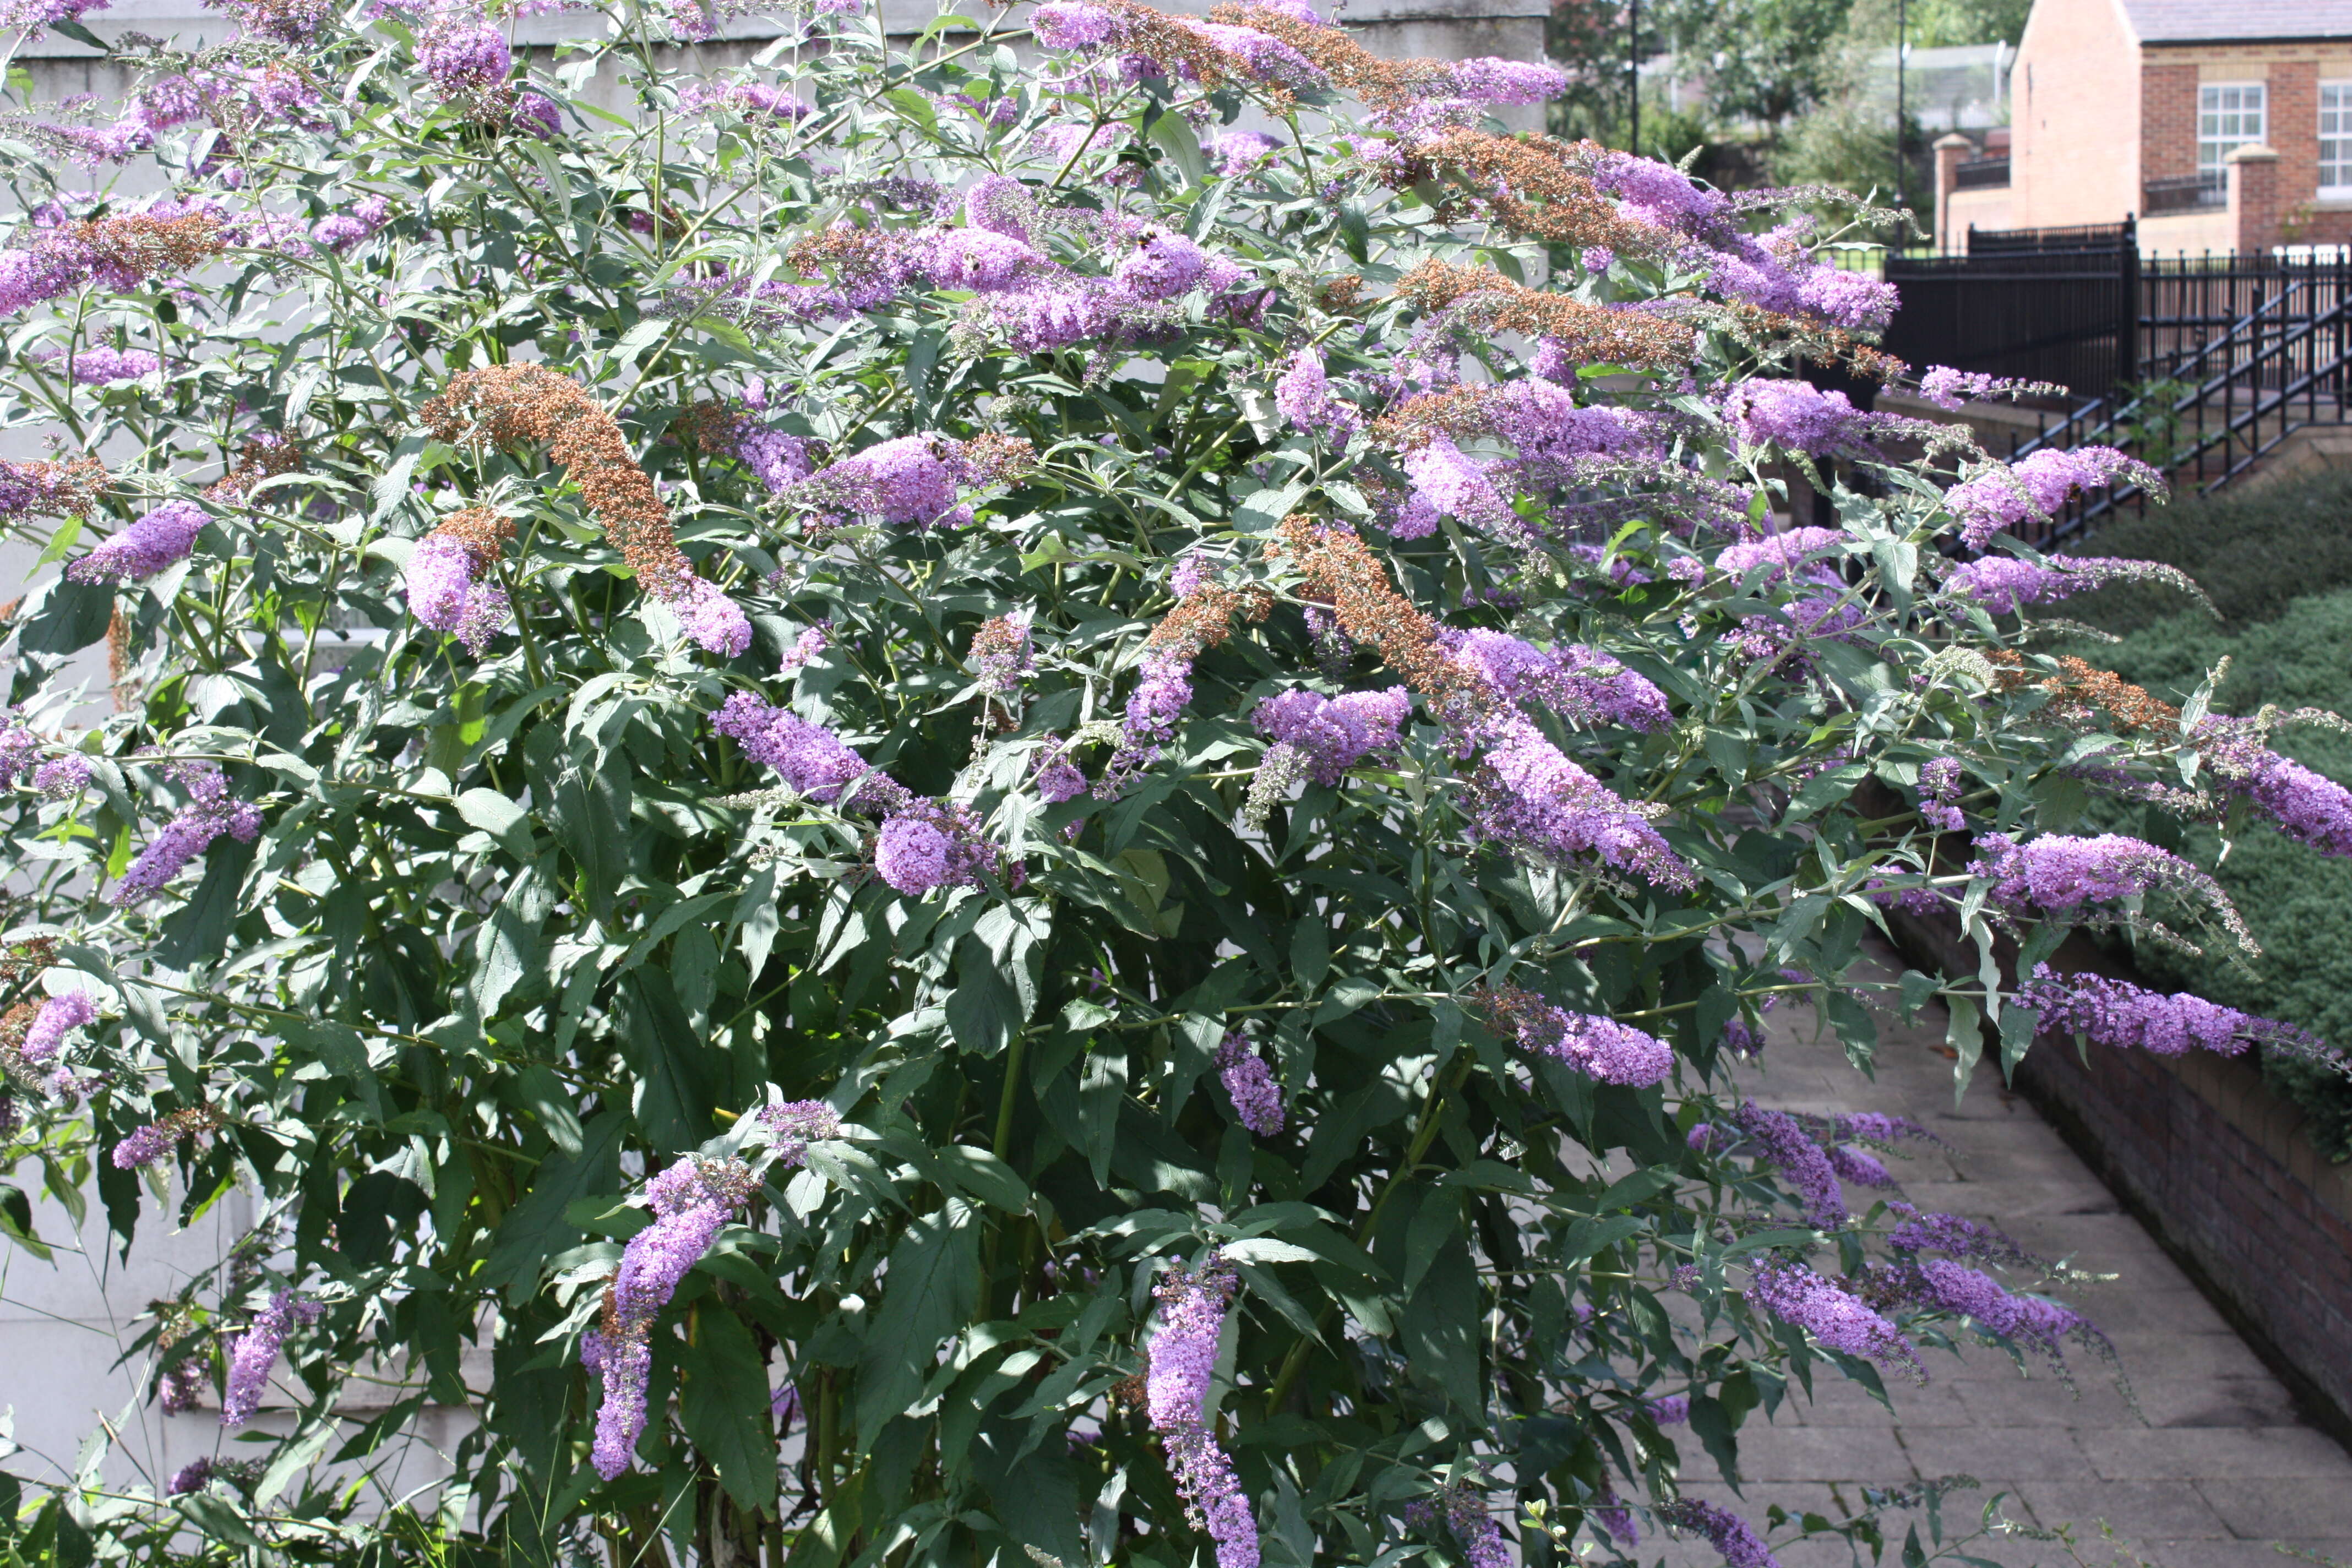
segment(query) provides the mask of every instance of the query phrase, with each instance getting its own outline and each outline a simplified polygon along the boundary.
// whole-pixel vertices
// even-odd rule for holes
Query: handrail
[[[2340,300],[2332,310],[2296,324],[2243,360],[2191,388],[2172,402],[2173,414],[2190,414],[2221,400],[2230,411],[2218,429],[2203,431],[2186,450],[2172,454],[2164,468],[2168,477],[2195,464],[2201,472],[2206,454],[2236,444],[2242,434],[2258,432],[2263,420],[2273,414],[2280,415],[2280,430],[2267,441],[2257,440],[2210,480],[2200,484],[2199,494],[2207,496],[2251,469],[2257,461],[2305,425],[2287,417],[2297,396],[2312,404],[2315,390],[2331,376],[2338,381],[2337,405],[2347,403],[2342,384],[2352,374],[2352,350],[2343,350],[2271,392],[2261,384],[2262,374],[2325,330],[2352,326],[2352,300]],[[2126,484],[2083,501],[2071,514],[2057,521],[2045,543],[2053,547],[2085,531],[2093,521],[2142,497],[2141,488]],[[2084,435],[2106,435],[2147,401],[2138,397]],[[2243,379],[2252,395],[2240,412],[2234,397],[2216,398],[2216,393],[2228,394]],[[2049,443],[2040,437],[2018,454]]]

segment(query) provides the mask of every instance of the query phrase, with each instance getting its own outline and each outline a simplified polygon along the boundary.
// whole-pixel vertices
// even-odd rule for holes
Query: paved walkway
[[[1983,1492],[1957,1494],[1946,1513],[1967,1527],[1993,1491],[2010,1490],[2009,1517],[2048,1530],[2067,1524],[2095,1568],[2289,1568],[2273,1542],[2352,1565],[2352,1455],[2297,1416],[2283,1386],[2029,1103],[2003,1089],[1996,1068],[1982,1067],[1957,1110],[1940,1009],[1923,1009],[1913,1027],[1883,1015],[1874,1084],[1848,1066],[1834,1037],[1816,1038],[1813,1009],[1784,1006],[1768,1016],[1768,1045],[1744,1081],[1760,1105],[1822,1113],[1862,1109],[1912,1116],[1949,1146],[1911,1144],[1912,1159],[1888,1163],[1919,1206],[1996,1223],[2030,1249],[2116,1280],[2074,1289],[2067,1299],[2113,1339],[2145,1419],[2133,1414],[2099,1361],[2070,1347],[2079,1399],[2038,1365],[2028,1379],[1998,1347],[1969,1343],[1958,1354],[1926,1352],[1932,1383],[1921,1389],[1890,1377],[1895,1416],[1835,1374],[1816,1381],[1819,1403],[1792,1398],[1771,1426],[1752,1415],[1741,1444],[1747,1498],[1697,1481],[1715,1473],[1696,1441],[1679,1432],[1690,1493],[1738,1509],[1760,1528],[1769,1503],[1838,1517],[1861,1504],[1860,1489],[1967,1472],[1984,1482]],[[2012,1535],[1966,1549],[2010,1568],[2068,1563],[2064,1546]],[[1783,1568],[1849,1563],[1847,1550],[1832,1539],[1781,1552]],[[1671,1561],[1708,1561],[1685,1546],[1670,1549]],[[1885,1561],[1900,1562],[1899,1529]]]

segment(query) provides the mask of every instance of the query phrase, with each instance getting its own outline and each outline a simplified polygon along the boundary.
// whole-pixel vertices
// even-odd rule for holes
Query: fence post
[[[2127,214],[2123,226],[2119,253],[2121,307],[2117,333],[2117,381],[2137,383],[2140,378],[2140,355],[2139,340],[2141,266],[2137,238],[2136,215]]]

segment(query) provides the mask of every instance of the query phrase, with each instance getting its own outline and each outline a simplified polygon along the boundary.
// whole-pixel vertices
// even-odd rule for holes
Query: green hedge
[[[2262,605],[2268,618],[2224,626],[2201,612],[2176,613],[2130,632],[2120,644],[2075,650],[2169,701],[2179,702],[2225,654],[2232,659],[2229,676],[2216,696],[2216,710],[2249,714],[2266,702],[2352,713],[2352,589],[2292,596],[2297,557],[2249,540],[2241,551],[2208,551],[2220,571],[2169,554],[2233,606]],[[2320,858],[2266,827],[2254,826],[2232,844],[2215,874],[2245,915],[2266,955],[2249,971],[2211,957],[2192,958],[2142,943],[2134,957],[2150,982],[2305,1026],[2336,1045],[2352,1048],[2352,860]],[[2273,1087],[2311,1113],[2310,1136],[2330,1160],[2352,1160],[2352,1084],[2332,1071],[2272,1059],[2263,1069]],[[2101,812],[2113,826],[2174,847],[2211,868],[2222,847],[2216,829],[2189,828],[2154,809],[2114,808]],[[2276,748],[2338,781],[2352,784],[2352,735],[2304,727],[2277,733]],[[2309,521],[2302,507],[2323,487],[2305,486],[2282,519],[2250,507],[2242,515],[2265,521],[2247,532],[2274,541]],[[2352,572],[2352,545],[2339,514],[2334,553],[2314,552],[2341,578]],[[2334,490],[2352,509],[2352,478],[2331,476]],[[2111,533],[2099,539],[2103,553],[2125,553],[2125,541]],[[2128,543],[2139,545],[2157,536],[2153,515]],[[2176,529],[2160,538],[2186,545],[2193,536]]]
[[[2352,472],[2330,471],[2223,491],[2210,499],[2188,500],[2108,525],[2071,552],[2158,561],[2179,567],[2202,585],[2231,626],[2276,620],[2302,597],[2352,587]],[[2129,633],[2152,629],[2180,613],[2180,597],[2169,589],[2122,585],[2078,601],[2067,613],[2110,632]]]

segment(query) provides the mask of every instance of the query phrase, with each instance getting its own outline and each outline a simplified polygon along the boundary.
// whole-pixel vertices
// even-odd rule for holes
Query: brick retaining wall
[[[2197,1054],[2171,1060],[2141,1051],[2091,1047],[2086,1059],[2069,1038],[2039,1040],[2017,1069],[2016,1087],[2036,1105],[2291,1387],[2310,1417],[2352,1445],[2352,1166],[2326,1163],[2300,1130],[2305,1114],[2269,1089],[2253,1061]],[[1977,958],[1953,929],[1892,913],[1894,932],[1916,963],[1972,980]],[[2130,977],[2116,959],[2078,936],[2061,948],[2053,967]],[[1987,1064],[1998,1063],[1998,1044],[1988,1043]]]

